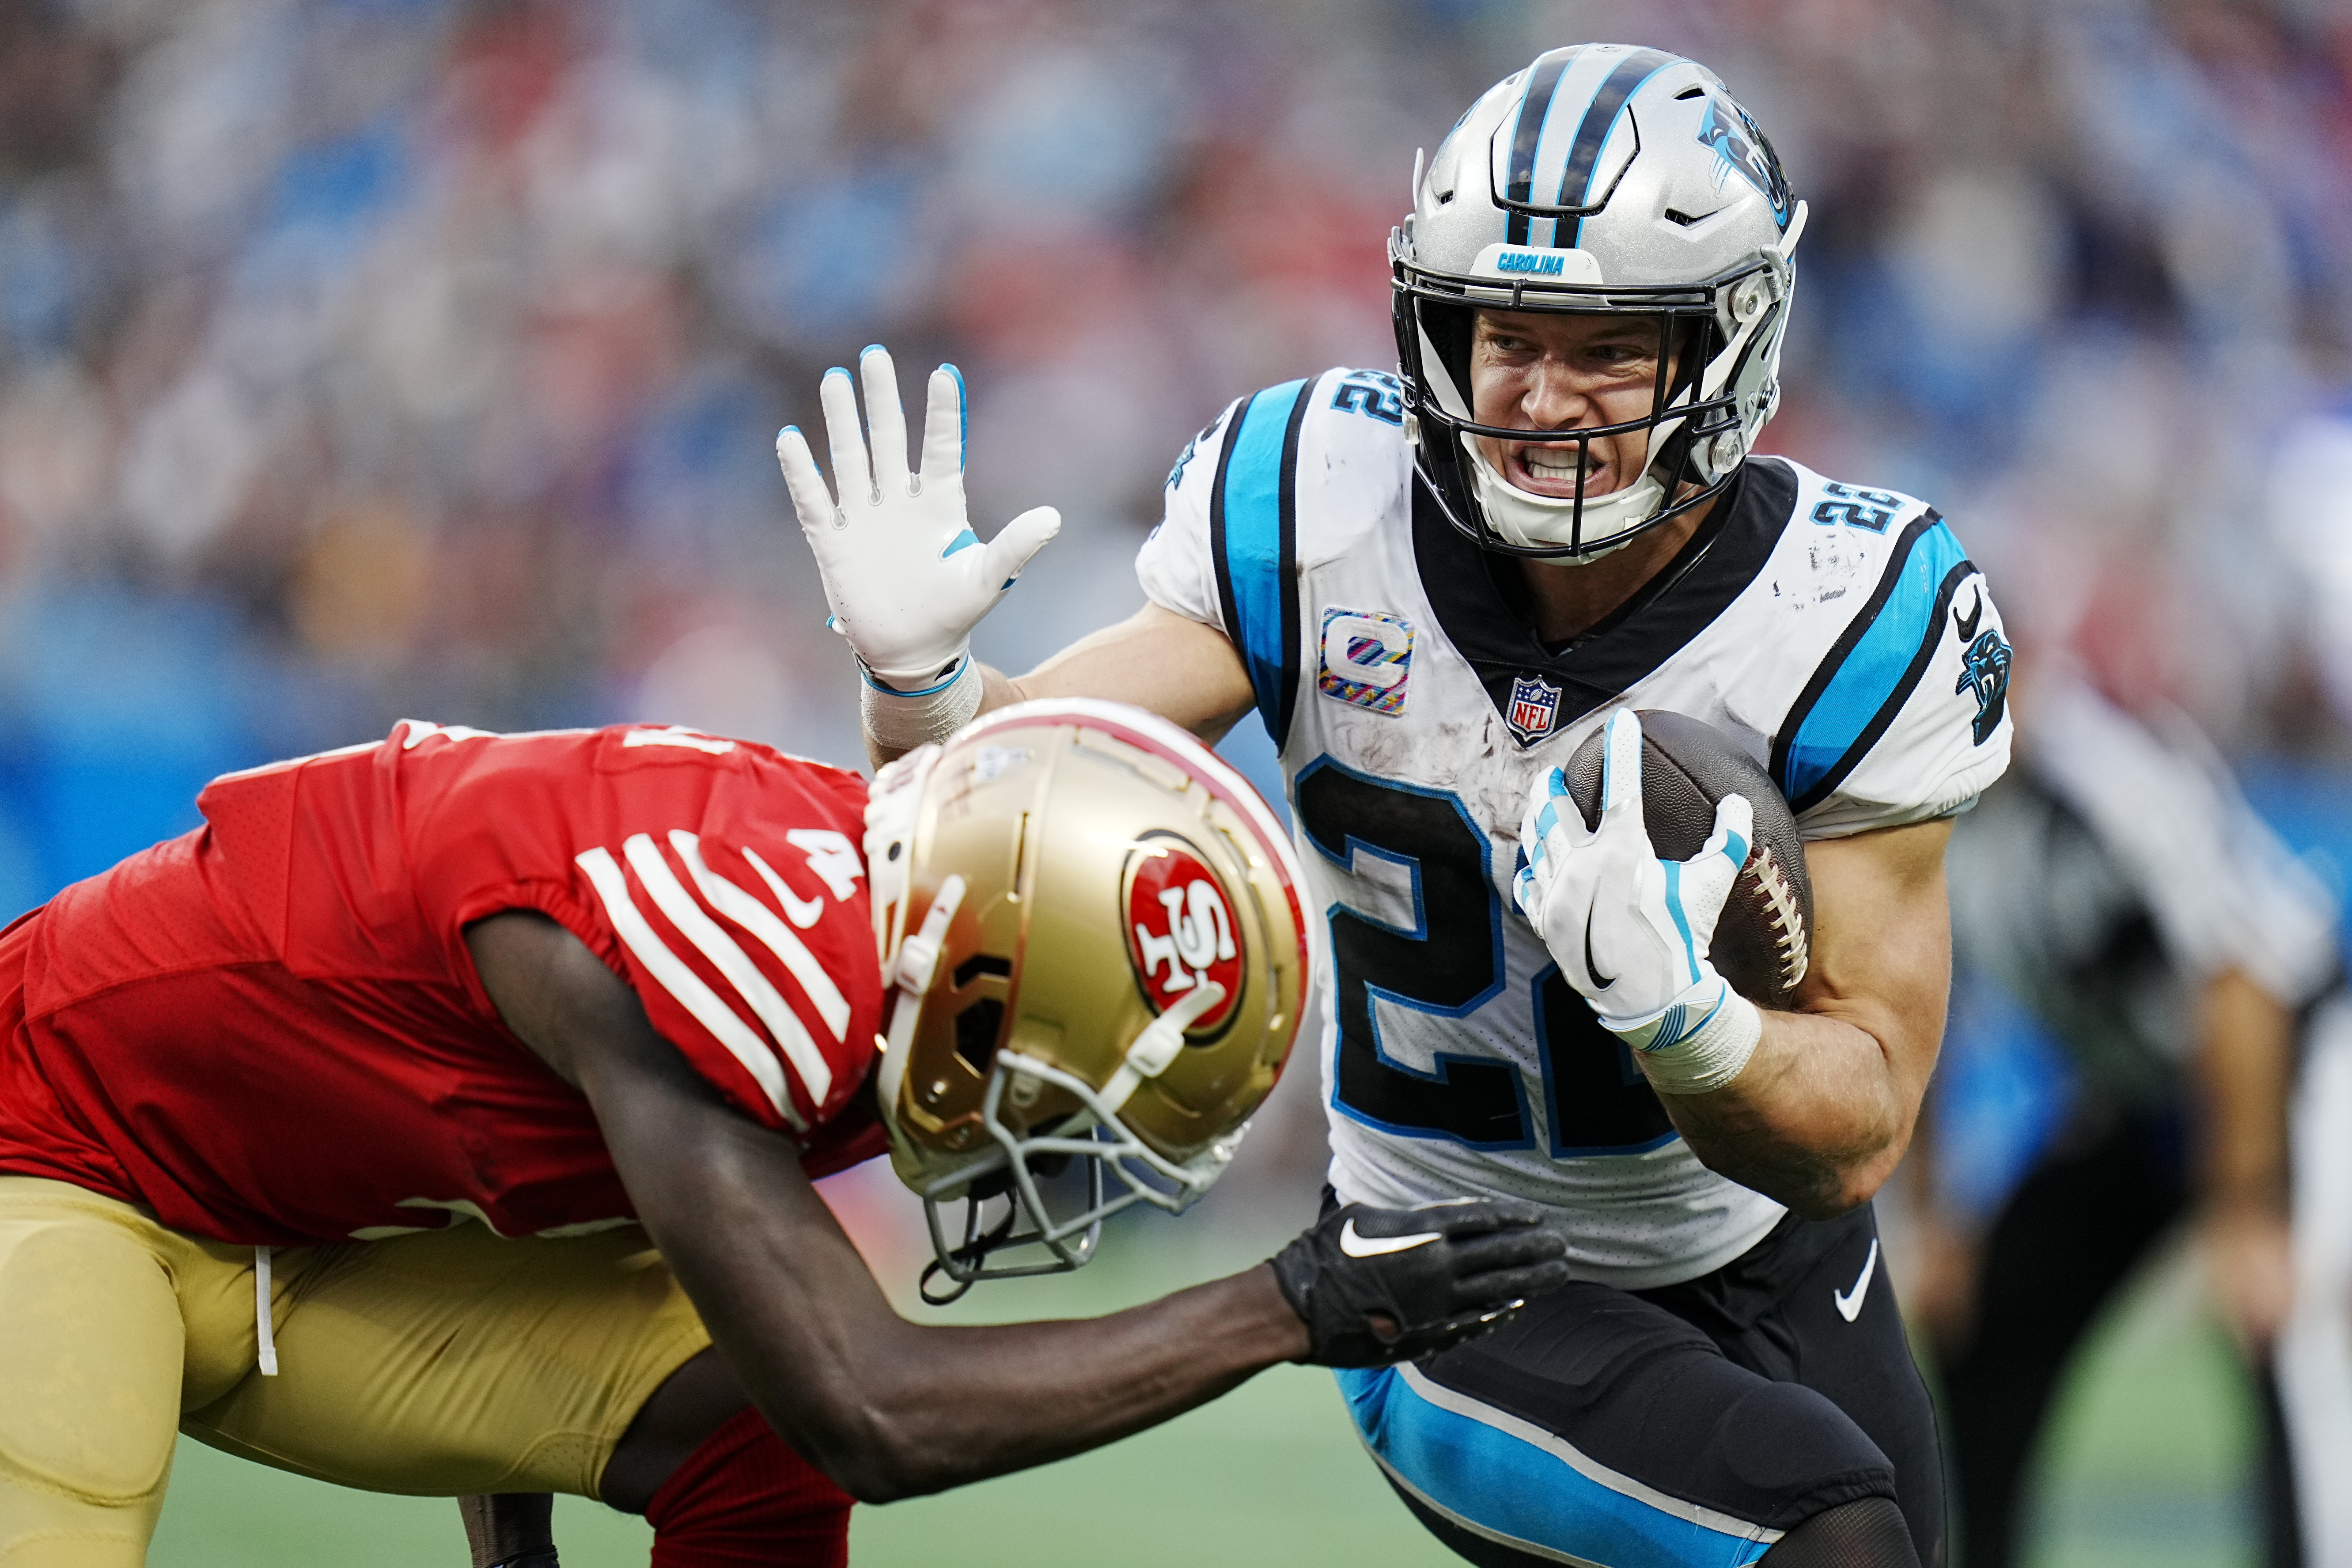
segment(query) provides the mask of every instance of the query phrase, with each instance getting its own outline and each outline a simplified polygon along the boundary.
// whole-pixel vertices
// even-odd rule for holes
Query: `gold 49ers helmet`
[[[876,1088],[898,1174],[924,1199],[937,1259],[924,1273],[925,1295],[948,1300],[976,1279],[1072,1269],[1089,1258],[1106,1216],[1138,1202],[1181,1211],[1217,1179],[1284,1065],[1308,996],[1310,961],[1297,864],[1287,838],[1255,790],[1187,732],[1137,708],[1067,699],[1006,707],[884,769],[872,788],[866,840],[877,943],[894,997]],[[1066,1173],[1083,1192],[1052,1214],[1041,1180]],[[1041,1248],[1027,1264],[990,1258],[1016,1246]],[[965,1203],[953,1240],[941,1208]]]

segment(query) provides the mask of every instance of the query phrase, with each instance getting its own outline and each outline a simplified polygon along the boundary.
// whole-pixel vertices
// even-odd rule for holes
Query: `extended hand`
[[[1487,1331],[1507,1319],[1526,1299],[1559,1289],[1570,1281],[1560,1237],[1538,1227],[1543,1212],[1532,1204],[1483,1200],[1399,1210],[1349,1204],[1327,1215],[1272,1259],[1284,1296],[1310,1331],[1309,1363],[1339,1367],[1383,1365],[1428,1354]]]
[[[1717,805],[1712,836],[1689,861],[1662,860],[1654,852],[1643,819],[1641,727],[1635,714],[1622,710],[1610,718],[1606,735],[1600,826],[1588,829],[1559,768],[1552,769],[1534,785],[1520,832],[1528,864],[1517,876],[1515,896],[1567,978],[1611,1030],[1630,1036],[1648,1030],[1661,1046],[1695,1029],[1727,991],[1707,956],[1716,924],[1746,857],[1753,829],[1750,806],[1742,795],[1727,795]]]
[[[912,690],[934,685],[967,654],[971,632],[1061,524],[1056,510],[1038,507],[1017,516],[983,546],[968,525],[963,483],[966,415],[962,380],[952,365],[942,365],[930,375],[920,471],[909,475],[906,428],[891,357],[877,344],[860,355],[867,427],[862,430],[849,373],[839,366],[828,371],[820,386],[839,502],[828,489],[803,433],[789,426],[777,436],[777,455],[796,513],[818,563],[832,616],[830,625],[848,640],[871,673],[895,689]]]

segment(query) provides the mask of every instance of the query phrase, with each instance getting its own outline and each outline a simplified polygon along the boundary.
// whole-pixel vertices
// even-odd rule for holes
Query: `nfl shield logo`
[[[1507,725],[1523,746],[1530,746],[1549,734],[1556,721],[1561,690],[1538,677],[1515,677],[1506,717]]]

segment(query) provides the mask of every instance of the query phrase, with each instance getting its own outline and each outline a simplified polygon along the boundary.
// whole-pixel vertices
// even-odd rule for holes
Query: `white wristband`
[[[1638,1053],[1641,1064],[1654,1089],[1661,1094],[1690,1095],[1709,1092],[1731,1083],[1746,1067],[1761,1037],[1761,1011],[1717,978],[1718,994],[1694,1025],[1690,1020],[1706,1000],[1703,997],[1680,1002],[1639,1026],[1613,1031]]]
[[[860,660],[862,720],[866,732],[879,746],[902,752],[943,740],[968,722],[979,710],[984,684],[978,666],[967,652],[943,679],[919,690],[901,691],[883,684]]]

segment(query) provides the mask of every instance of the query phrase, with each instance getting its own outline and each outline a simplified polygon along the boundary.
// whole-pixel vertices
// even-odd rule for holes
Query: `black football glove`
[[[1271,1260],[1280,1289],[1310,1331],[1309,1363],[1339,1367],[1375,1366],[1418,1358],[1488,1331],[1509,1318],[1526,1299],[1557,1289],[1570,1282],[1561,1238],[1538,1227],[1544,1211],[1531,1204],[1505,1200],[1483,1200],[1396,1210],[1350,1204],[1328,1214]]]

